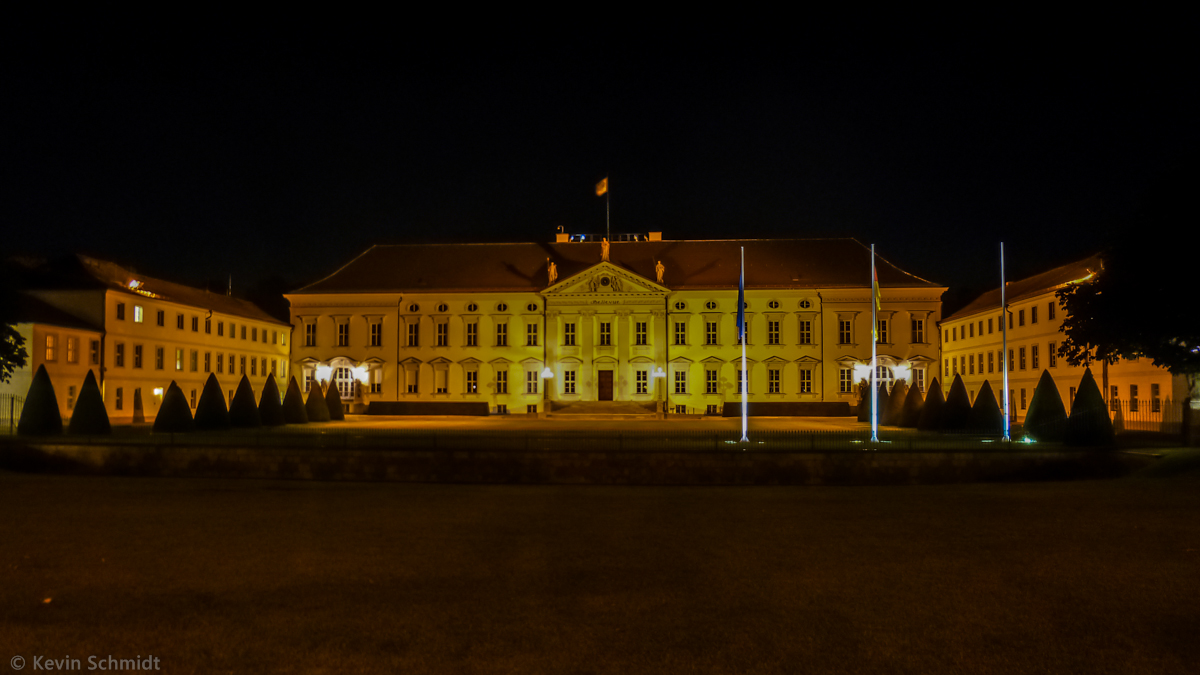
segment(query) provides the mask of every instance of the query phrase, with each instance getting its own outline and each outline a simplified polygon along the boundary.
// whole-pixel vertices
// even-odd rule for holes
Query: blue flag
[[[745,305],[744,294],[744,247],[741,248],[741,266],[739,278],[739,284],[737,312],[737,328],[739,337],[739,341],[744,341],[744,328],[745,324],[744,309]]]

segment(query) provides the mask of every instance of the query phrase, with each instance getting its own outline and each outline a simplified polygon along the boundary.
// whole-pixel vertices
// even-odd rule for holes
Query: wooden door
[[[598,400],[603,401],[613,401],[613,370],[600,370],[598,373]]]

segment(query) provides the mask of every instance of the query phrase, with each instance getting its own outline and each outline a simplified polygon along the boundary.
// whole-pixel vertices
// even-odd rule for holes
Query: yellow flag
[[[596,184],[596,195],[601,196],[607,193],[608,189],[607,181],[608,181],[607,177],[602,180]]]

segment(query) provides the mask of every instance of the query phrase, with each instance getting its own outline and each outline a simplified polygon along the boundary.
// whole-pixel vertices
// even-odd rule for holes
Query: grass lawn
[[[897,487],[737,488],[482,486],[71,477],[0,473],[0,658],[80,658],[86,672],[88,656],[157,656],[168,673],[792,673],[1195,673],[1200,656],[1200,457],[1194,449],[1167,453],[1177,468],[1110,481]]]

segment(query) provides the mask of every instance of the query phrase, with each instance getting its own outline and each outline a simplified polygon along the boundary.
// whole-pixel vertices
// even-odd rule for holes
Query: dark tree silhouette
[[[985,379],[971,407],[968,423],[968,427],[972,430],[982,433],[999,435],[1003,433],[1003,415],[1000,409],[993,391],[989,382]]]
[[[33,378],[24,403],[17,428],[18,435],[57,435],[63,433],[63,423],[53,385],[44,365],[40,365]]]
[[[330,421],[331,418],[328,404],[319,384],[314,383],[306,400],[305,407],[309,421],[314,422],[321,422]]]
[[[295,377],[291,377],[283,402],[283,414],[285,422],[289,424],[303,424],[308,423],[309,419],[307,414],[305,401]]]
[[[225,396],[219,383],[214,373],[209,374],[197,405],[194,420],[197,430],[221,430],[230,428],[230,416],[225,401]]]
[[[898,425],[907,428],[917,428],[924,402],[924,398],[918,387],[914,386],[909,389],[904,401]]]
[[[1066,425],[1065,443],[1074,446],[1101,447],[1111,447],[1115,442],[1114,430],[1102,396],[1089,367],[1084,373],[1072,405],[1072,409]]]
[[[341,421],[345,419],[340,393],[337,387],[331,383],[326,393],[326,403],[328,408],[330,419],[334,421]]]
[[[258,409],[262,424],[266,426],[279,426],[286,423],[279,391],[273,375],[267,377],[260,399]]]
[[[1067,419],[1066,410],[1056,385],[1048,370],[1043,370],[1031,401],[1029,410],[1024,420],[1023,429],[1024,435],[1037,441],[1062,441],[1065,434]]]
[[[111,434],[111,426],[104,402],[93,371],[89,369],[79,393],[68,427],[68,433],[75,435],[104,435]]]
[[[173,380],[165,393],[153,425],[153,432],[158,433],[178,433],[194,431],[195,427],[192,413],[185,395]]]
[[[946,397],[943,411],[941,429],[946,430],[959,430],[967,428],[971,410],[971,402],[960,373],[956,374]]]
[[[938,380],[934,378],[924,399],[917,425],[918,429],[922,431],[937,431],[941,429],[943,411],[945,403]]]
[[[252,387],[247,376],[243,374],[230,405],[230,426],[237,428],[256,428],[262,425]]]

